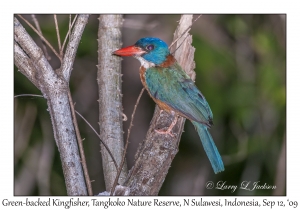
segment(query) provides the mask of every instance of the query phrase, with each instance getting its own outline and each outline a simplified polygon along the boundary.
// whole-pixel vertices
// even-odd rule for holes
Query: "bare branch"
[[[55,26],[56,30],[58,43],[59,51],[60,56],[62,56],[62,51],[61,42],[60,38],[61,39],[60,37],[59,28],[57,21],[57,17],[55,13],[54,15]]]
[[[20,46],[20,48],[15,47],[19,52],[21,48],[25,53],[15,53],[15,61],[18,55],[26,54],[30,60],[29,65],[35,71],[35,75],[37,86],[41,91],[47,100],[48,108],[51,118],[56,144],[60,153],[61,160],[64,174],[67,191],[68,195],[87,195],[85,183],[81,165],[73,122],[69,104],[68,93],[68,82],[54,71],[43,54],[41,49],[36,44],[29,35],[17,19],[15,17],[14,22],[14,39]],[[27,72],[23,68],[20,72]]]
[[[70,104],[71,112],[72,114],[73,124],[75,128],[76,135],[79,148],[79,149],[81,160],[82,165],[85,179],[86,185],[87,185],[88,193],[91,197],[93,194],[92,190],[91,181],[89,175],[87,166],[86,161],[84,150],[82,142],[82,139],[79,130],[76,117],[75,112],[74,106],[70,91],[68,91],[68,95]]]
[[[83,31],[88,20],[89,15],[80,15],[77,21],[70,39],[67,47],[65,55],[63,59],[62,66],[57,72],[59,74],[63,74],[64,80],[69,81],[77,50]],[[90,180],[86,162],[84,151],[82,143],[82,139],[78,128],[74,107],[70,91],[68,90],[68,97],[71,111],[72,115],[72,119],[76,134],[77,141],[78,143],[81,160],[82,165],[89,196],[90,195],[93,195],[92,190],[91,182]],[[54,15],[55,22],[58,41],[59,43],[60,53],[62,56],[62,49],[61,47],[59,31],[57,23],[56,15]]]
[[[43,35],[38,32],[27,20],[20,15],[18,15],[21,19],[25,21],[28,25],[29,26],[34,30],[47,45],[59,59],[61,61],[62,59],[56,51],[49,42],[45,39]]]
[[[71,38],[70,32],[71,34],[71,30],[76,20],[78,15],[76,15],[71,25],[71,14],[70,16],[69,29],[64,40],[62,47],[62,51],[64,51],[65,44],[69,36],[69,40],[71,39],[70,36]]]
[[[15,40],[21,47],[31,60],[30,64],[33,64],[32,68],[35,69],[39,69],[40,73],[41,76],[45,76],[47,78],[55,78],[56,76],[52,68],[43,54],[42,50],[39,48],[17,19],[16,17],[14,20],[14,38]],[[39,72],[35,72],[36,75]],[[54,84],[51,85],[55,86]]]
[[[169,47],[170,50],[174,44],[181,38],[189,32],[192,26],[201,16],[201,13],[193,22],[185,31],[181,33],[181,35],[174,40]],[[175,49],[173,52],[172,50],[172,54],[176,51]],[[180,47],[175,48],[177,49]],[[186,35],[185,37],[187,37]]]
[[[15,95],[14,98],[21,97],[28,96],[31,97],[29,96],[34,97],[39,97],[43,98],[43,96],[42,95],[30,94],[21,94],[19,95]]]
[[[185,71],[191,78],[193,80],[195,80],[196,75],[194,70],[195,66],[194,57],[195,48],[191,46],[192,40],[192,36],[187,33],[184,32],[184,25],[188,26],[186,25],[192,25],[192,15],[183,15],[181,19],[180,20],[179,25],[174,34],[174,38],[176,37],[180,37],[176,43],[171,47],[170,52],[175,51],[175,49],[177,49],[174,55],[176,59],[181,66]],[[201,15],[197,18],[196,18],[194,22],[198,19]],[[180,35],[185,34],[182,36]]]
[[[120,28],[123,22],[122,15],[100,15],[99,20],[98,43],[98,71],[97,78],[99,90],[99,123],[101,139],[107,144],[118,164],[121,163],[124,145],[123,138],[122,100],[121,87],[121,58],[112,55],[111,53],[116,49],[121,47],[121,33]],[[116,168],[114,166],[111,158],[102,145],[101,144],[102,156],[102,160],[106,187],[106,191],[110,191],[113,185],[117,172]],[[123,183],[127,174],[127,165],[125,161],[118,183],[122,184]]]
[[[73,65],[77,50],[79,43],[81,39],[82,34],[86,25],[88,21],[89,15],[79,15],[71,35],[66,51],[63,59],[61,73],[62,71],[63,76],[67,82],[68,81],[69,81],[72,69],[73,69]]]
[[[36,75],[35,77],[36,71],[36,70],[30,59],[16,42],[14,42],[14,58],[15,64],[18,68],[20,72],[26,76],[35,86],[39,88],[38,80],[37,82],[36,80]]]
[[[35,15],[34,14],[30,15],[32,16],[32,19],[36,27],[36,28],[43,37],[43,34],[40,27],[39,23]],[[45,41],[42,39],[41,38],[42,44],[42,48],[46,58],[48,59],[46,60],[51,60],[51,57],[49,55],[47,50]]]

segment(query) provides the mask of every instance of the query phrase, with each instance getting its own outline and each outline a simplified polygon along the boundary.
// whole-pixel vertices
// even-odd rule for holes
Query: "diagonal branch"
[[[183,37],[183,36],[188,37],[186,33],[188,33],[190,30],[192,26],[192,23],[187,29],[182,32],[182,29],[180,29],[180,31],[181,35],[179,36],[174,40],[173,41],[169,47],[169,49],[173,49],[172,46],[177,42],[178,42],[179,39]],[[200,14],[193,22],[193,23],[197,21],[202,15]],[[172,54],[177,50],[173,51],[170,53]],[[180,47],[181,46],[176,45],[178,46],[176,49]]]
[[[54,18],[56,31],[57,35],[58,44],[60,56],[62,56],[62,55],[63,51],[62,53],[61,40],[59,30],[57,19],[56,13],[55,15],[54,13]]]
[[[16,41],[31,60],[31,62],[33,69],[39,69],[39,71],[41,71],[39,75],[46,78],[52,78],[56,77],[55,73],[47,60],[44,55],[42,51],[26,31],[25,29],[18,20],[17,18],[14,18],[14,37],[15,41]]]
[[[70,21],[69,24],[69,28],[64,40],[61,51],[63,52],[64,50],[65,45],[68,38],[68,36],[70,41],[70,37],[71,35],[70,34],[73,26],[78,16],[79,15],[75,15],[73,22],[71,24],[71,14],[69,20]]]
[[[77,19],[76,23],[70,37],[62,63],[62,66],[61,71],[66,81],[69,81],[71,73],[71,72],[73,69],[73,65],[75,58],[78,46],[80,42],[82,34],[86,25],[88,21],[89,15],[79,15]]]
[[[15,42],[14,43],[14,58],[15,64],[18,68],[20,72],[26,76],[37,88],[39,88],[39,84],[37,80],[36,79],[36,70],[30,59],[19,45]]]
[[[26,22],[27,25],[28,23],[28,26],[32,28],[40,37],[47,45],[59,59],[61,62],[61,58],[54,48],[52,46],[44,37],[40,32],[39,34],[39,31],[34,28],[27,20],[20,15],[18,15],[22,20]]]
[[[43,36],[43,34],[40,27],[39,23],[35,15],[34,14],[30,15],[32,16],[32,19],[36,27],[36,28],[41,35]],[[49,55],[47,50],[45,41],[40,37],[41,38],[43,51],[47,59],[47,60],[51,60],[51,57]]]

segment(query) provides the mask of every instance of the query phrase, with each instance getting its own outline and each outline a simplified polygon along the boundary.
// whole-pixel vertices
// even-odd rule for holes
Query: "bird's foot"
[[[155,129],[156,132],[160,134],[165,134],[165,135],[167,134],[171,136],[172,137],[174,137],[174,133],[173,135],[172,132],[171,132],[173,128],[176,124],[177,122],[177,117],[179,116],[175,116],[175,118],[172,122],[168,129],[165,131],[161,129],[159,130]]]
[[[160,134],[169,135],[172,137],[174,137],[174,133],[173,135],[171,131],[172,129],[173,128],[169,129],[168,129],[165,131],[161,129],[159,130],[155,129],[155,132]]]

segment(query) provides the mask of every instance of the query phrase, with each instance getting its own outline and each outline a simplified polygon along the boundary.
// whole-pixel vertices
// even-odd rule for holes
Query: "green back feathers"
[[[176,62],[169,67],[165,68],[161,67],[152,67],[147,69],[145,75],[145,80],[150,93],[153,97],[165,103],[171,107],[177,112],[179,112],[183,116],[191,120],[205,124],[209,127],[212,123],[213,114],[207,102],[202,94],[195,85],[193,81],[189,77],[181,68]]]

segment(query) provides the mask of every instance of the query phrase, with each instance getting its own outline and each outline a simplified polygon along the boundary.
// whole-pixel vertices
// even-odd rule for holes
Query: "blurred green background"
[[[210,131],[223,158],[225,166],[225,172],[215,175],[210,165],[195,129],[187,120],[179,147],[179,151],[172,164],[159,195],[286,195],[286,15],[210,15],[204,14],[194,24],[190,33],[193,35],[193,45],[196,49],[195,54],[196,70],[196,84],[207,99],[214,114],[214,125]],[[43,98],[31,97],[19,97],[14,99],[14,195],[67,195],[58,151],[55,143],[46,102]],[[97,98],[98,92],[96,79],[98,15],[91,15],[79,46],[70,82],[71,93],[76,104],[75,108],[98,130],[98,107]],[[124,47],[133,44],[142,37],[153,36],[160,38],[171,44],[174,33],[181,15],[124,15],[124,22],[122,30]],[[85,151],[94,194],[105,191],[99,141],[93,132],[82,120],[78,118]],[[153,113],[155,104],[145,92],[137,109],[127,154],[128,169],[132,167],[133,159],[139,143],[144,139]],[[135,103],[142,86],[138,72],[140,64],[135,58],[126,58],[122,61],[123,85],[123,103],[124,113],[130,118]],[[53,15],[36,15],[45,38],[57,49],[57,41]],[[14,94],[41,94],[39,90],[24,76],[14,68]],[[234,191],[215,189],[222,181],[227,186],[239,186],[243,183],[249,183],[248,188],[252,189],[254,182],[259,182],[259,185],[276,186],[276,189],[260,189],[250,190],[238,189]],[[64,37],[68,29],[68,15],[58,15],[61,36]],[[37,43],[41,46],[40,38],[20,19],[16,16]],[[51,66],[55,69],[61,65],[48,48]],[[206,189],[208,180],[214,183],[213,189]],[[123,123],[126,136],[129,124],[129,120]],[[32,23],[32,15],[22,15]]]

